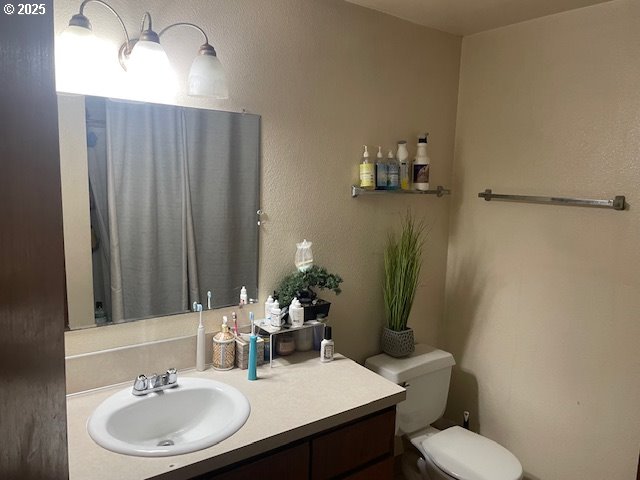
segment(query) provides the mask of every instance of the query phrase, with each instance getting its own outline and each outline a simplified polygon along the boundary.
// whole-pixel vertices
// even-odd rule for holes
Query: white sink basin
[[[250,406],[246,397],[238,390],[221,382],[205,379],[179,377],[177,387],[143,396],[134,396],[129,388],[116,393],[99,405],[90,418],[87,425],[88,433],[97,444],[114,452],[135,456],[156,457],[176,455],[192,452],[213,446],[238,431],[245,424],[250,412]]]

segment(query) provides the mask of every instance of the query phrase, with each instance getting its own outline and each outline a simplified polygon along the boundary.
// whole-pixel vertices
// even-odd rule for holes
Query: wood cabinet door
[[[311,479],[316,480],[326,480],[356,470],[369,463],[393,454],[393,443],[395,431],[395,408],[390,408],[382,412],[314,438],[311,443]]]
[[[343,478],[343,480],[392,480],[394,473],[394,456],[388,456],[387,458],[357,472]]]
[[[304,480],[309,478],[309,443],[305,442],[296,446],[267,454],[263,457],[245,464],[242,464],[222,473],[214,473],[197,478],[200,480]]]

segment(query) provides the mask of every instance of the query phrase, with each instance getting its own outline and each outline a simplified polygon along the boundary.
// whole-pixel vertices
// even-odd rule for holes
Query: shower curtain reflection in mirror
[[[131,103],[87,97],[86,105],[93,262],[94,302],[101,302],[109,320],[115,322],[172,314],[188,311],[193,302],[205,302],[207,289],[214,291],[214,306],[236,304],[240,285],[257,283],[257,230],[255,217],[258,201],[256,182],[258,173],[259,117],[161,105]]]

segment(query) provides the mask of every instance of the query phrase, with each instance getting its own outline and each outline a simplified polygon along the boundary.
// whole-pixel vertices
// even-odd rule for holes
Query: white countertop
[[[149,478],[178,479],[189,478],[237,462],[396,404],[405,399],[405,390],[349,359],[336,353],[334,362],[320,363],[316,350],[274,360],[274,369],[266,365],[258,368],[259,381],[247,381],[247,370],[234,369],[223,373],[210,369],[201,372],[191,371],[179,372],[179,375],[214,379],[232,385],[246,395],[251,405],[251,413],[245,425],[236,433],[213,447],[184,455],[156,458],[135,457],[113,453],[95,444],[86,431],[86,423],[93,410],[104,400],[117,391],[130,387],[129,383],[68,396],[67,400],[69,460],[70,480],[136,480]]]

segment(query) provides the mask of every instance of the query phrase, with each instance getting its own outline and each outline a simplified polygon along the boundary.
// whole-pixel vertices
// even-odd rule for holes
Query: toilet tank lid
[[[397,384],[405,382],[447,367],[451,367],[456,364],[453,356],[449,353],[424,344],[416,344],[414,353],[407,357],[401,358],[395,358],[383,353],[369,358],[364,362],[366,367],[387,379]]]
[[[439,468],[455,479],[474,480],[517,480],[521,479],[523,472],[521,464],[513,454],[496,442],[475,433],[457,426],[442,431],[423,440],[422,445],[425,452]]]

